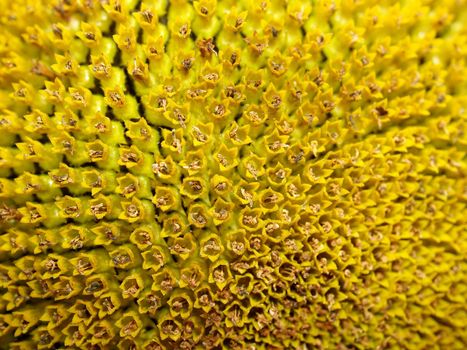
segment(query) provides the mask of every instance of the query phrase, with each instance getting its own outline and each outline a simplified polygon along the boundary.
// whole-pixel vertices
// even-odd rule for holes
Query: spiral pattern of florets
[[[467,128],[467,4],[465,0],[257,0],[0,0],[0,349],[149,349],[338,349],[464,349],[466,344]]]

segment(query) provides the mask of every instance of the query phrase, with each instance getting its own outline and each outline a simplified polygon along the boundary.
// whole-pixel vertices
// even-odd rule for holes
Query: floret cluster
[[[467,3],[463,0],[380,1],[376,0],[99,0],[0,0],[0,347],[11,349],[315,349],[464,349],[466,344],[467,128]]]

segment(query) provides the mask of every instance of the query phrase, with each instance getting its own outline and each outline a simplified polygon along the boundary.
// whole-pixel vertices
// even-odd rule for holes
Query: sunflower
[[[467,157],[466,115],[467,97],[467,3],[463,0],[263,0],[0,0],[0,332],[1,348],[18,350],[35,349],[259,349],[464,349],[466,343]]]

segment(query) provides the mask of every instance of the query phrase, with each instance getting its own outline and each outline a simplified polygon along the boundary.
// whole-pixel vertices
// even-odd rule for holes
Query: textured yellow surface
[[[467,3],[463,0],[368,1],[364,0],[199,0],[0,0],[0,348],[11,349],[379,349],[466,349],[467,244],[467,115]]]

